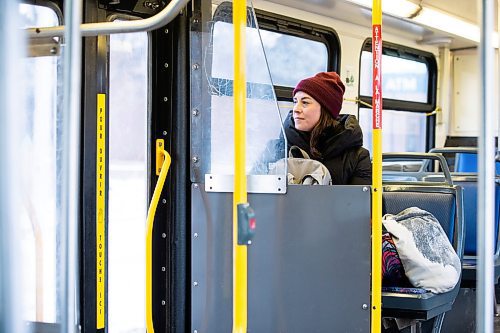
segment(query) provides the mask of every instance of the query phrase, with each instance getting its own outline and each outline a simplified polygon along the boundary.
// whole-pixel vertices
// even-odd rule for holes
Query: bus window
[[[382,82],[383,104],[382,122],[383,126],[383,152],[396,152],[400,151],[409,152],[424,152],[428,150],[431,143],[428,138],[434,136],[434,129],[429,119],[434,116],[426,115],[434,110],[435,106],[437,67],[435,59],[432,54],[389,43],[384,43],[382,63],[383,78]],[[371,104],[372,88],[372,60],[371,43],[369,39],[362,48],[360,66],[360,81],[359,94],[362,101]],[[363,131],[365,148],[371,150],[372,110],[361,106],[359,110],[359,121]]]
[[[278,101],[281,117],[284,118],[293,107],[292,100],[292,92],[297,83],[304,78],[313,76],[319,72],[330,71],[340,72],[340,41],[335,31],[330,28],[312,23],[258,10],[256,13],[263,45],[269,65],[269,69]]]
[[[295,36],[287,35],[282,32],[278,32],[261,29],[260,33],[263,45],[269,65],[269,69],[273,83],[277,92],[278,104],[281,116],[284,119],[293,106],[291,102],[292,96],[292,90],[299,81],[304,78],[313,76],[319,72],[327,71],[328,67],[328,59],[329,55],[327,46],[324,42]]]
[[[59,94],[58,84],[62,83],[62,73],[59,69],[61,57],[57,55],[50,56],[28,57],[23,59],[23,65],[18,74],[25,79],[23,83],[25,97],[20,103],[20,110],[10,110],[18,113],[22,109],[26,110],[23,124],[22,141],[18,143],[21,154],[22,186],[22,209],[19,213],[17,224],[21,232],[20,247],[21,253],[17,254],[19,262],[23,262],[23,272],[19,282],[22,300],[22,319],[31,322],[56,323],[59,318],[57,303],[58,295],[61,291],[60,278],[62,276],[59,250],[61,246],[59,242],[61,227],[57,220],[57,207],[59,202],[60,166],[58,159],[61,140],[58,128],[59,115],[61,111],[58,107],[62,98]],[[20,4],[19,9],[22,27],[47,26],[59,26],[59,19],[55,11],[48,7]]]
[[[109,228],[108,285],[108,329],[110,333],[145,331],[145,236],[147,205],[147,135],[148,37],[147,33],[136,33],[132,34],[116,34],[110,36],[109,147],[109,213],[108,224]]]
[[[390,110],[384,109],[383,114],[383,139],[382,150],[385,152],[426,152],[425,140],[426,130],[426,114],[422,113]],[[372,108],[359,108],[359,119],[360,125],[363,129],[363,141],[365,147],[371,147],[372,137],[372,130],[366,130],[372,128]]]
[[[383,74],[382,89],[384,98],[414,102],[419,102],[426,103],[428,96],[428,88],[429,75],[427,65],[428,64],[412,60],[399,58],[394,56],[382,55],[382,64]],[[360,90],[360,94],[364,96],[372,96],[372,73],[371,69],[372,57],[372,53],[364,50],[361,55]]]
[[[322,42],[298,37],[261,29],[260,32],[264,48],[269,64],[269,68],[273,83],[275,86],[294,87],[303,78],[314,76],[318,72],[326,71],[328,66],[328,52],[326,44]]]

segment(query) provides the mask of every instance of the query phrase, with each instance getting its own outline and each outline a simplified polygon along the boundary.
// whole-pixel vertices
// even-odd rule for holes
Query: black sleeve
[[[372,165],[369,153],[366,149],[361,147],[357,152],[357,163],[352,176],[349,181],[349,185],[372,185]]]

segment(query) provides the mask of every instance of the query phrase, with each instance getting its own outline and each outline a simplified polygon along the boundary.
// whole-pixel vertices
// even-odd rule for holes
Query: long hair
[[[336,127],[339,123],[328,111],[321,107],[321,113],[318,122],[315,126],[311,132],[310,143],[310,149],[312,157],[321,159],[322,155],[318,148],[320,141],[322,135],[325,129],[329,127]]]

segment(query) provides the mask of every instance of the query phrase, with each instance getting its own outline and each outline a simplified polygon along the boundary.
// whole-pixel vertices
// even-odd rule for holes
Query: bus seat
[[[451,241],[454,248],[461,259],[463,254],[463,200],[461,186],[433,186],[411,185],[385,185],[383,196],[383,213],[396,214],[405,209],[414,206],[431,212],[438,220]],[[438,333],[446,311],[450,310],[459,291],[460,282],[454,289],[442,294],[435,294],[428,292],[419,294],[412,293],[382,292],[382,317],[404,318],[420,320],[436,319],[434,327]]]
[[[477,233],[477,177],[465,177],[455,176],[454,183],[464,188],[464,207],[465,235],[464,254],[465,256],[463,264],[462,283],[463,287],[471,287],[475,286],[476,277]],[[500,263],[499,254],[500,250],[499,243],[500,207],[500,182],[497,180],[495,184],[495,201],[494,230],[495,258],[495,283],[498,283],[500,276]]]
[[[455,155],[455,172],[450,175],[454,184],[463,187],[464,203],[464,222],[465,226],[464,247],[464,255],[462,277],[462,287],[475,287],[476,281],[477,230],[477,191],[478,187],[477,168],[477,147],[446,147],[430,149],[430,152]],[[500,276],[500,239],[499,235],[500,229],[500,180],[498,176],[500,173],[500,161],[497,156],[496,166],[495,199],[494,236],[495,250],[495,283],[498,283]],[[429,176],[422,179],[426,181],[440,181],[434,176]]]

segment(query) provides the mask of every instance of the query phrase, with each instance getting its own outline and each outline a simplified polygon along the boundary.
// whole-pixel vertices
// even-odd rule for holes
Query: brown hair
[[[336,127],[339,123],[332,115],[331,113],[321,106],[321,113],[318,122],[312,130],[311,133],[310,144],[310,148],[312,157],[317,158],[321,158],[322,156],[321,152],[318,149],[318,145],[323,132],[326,128],[331,127]]]

